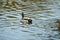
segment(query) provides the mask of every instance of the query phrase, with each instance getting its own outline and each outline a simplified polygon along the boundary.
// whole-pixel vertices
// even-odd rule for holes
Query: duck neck
[[[22,11],[22,20],[24,17],[24,13]]]

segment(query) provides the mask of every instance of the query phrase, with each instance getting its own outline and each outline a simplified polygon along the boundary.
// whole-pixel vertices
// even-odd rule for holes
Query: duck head
[[[22,20],[24,17],[24,13],[22,11]]]

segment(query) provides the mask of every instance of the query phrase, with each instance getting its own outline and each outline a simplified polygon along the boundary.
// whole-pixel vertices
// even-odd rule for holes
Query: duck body
[[[30,18],[26,17],[24,17],[24,13],[22,13],[22,18],[21,22],[25,23],[32,24],[32,20]]]

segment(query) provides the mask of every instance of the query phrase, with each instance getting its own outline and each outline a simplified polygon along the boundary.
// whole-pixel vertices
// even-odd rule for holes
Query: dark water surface
[[[26,8],[22,9],[22,10],[21,12],[21,10],[12,11],[8,12],[4,10],[6,9],[0,8],[0,40],[60,40],[60,35],[58,30],[57,32],[57,24],[55,23],[57,18],[58,20],[60,17],[59,13],[60,15],[60,0],[49,0],[51,1],[43,2],[31,3],[34,5],[28,4],[27,4]],[[33,21],[33,23],[29,25],[30,24],[24,24],[20,22],[21,18],[21,13],[22,11],[25,13],[25,16],[30,17]],[[30,5],[30,6],[29,7],[29,5]]]

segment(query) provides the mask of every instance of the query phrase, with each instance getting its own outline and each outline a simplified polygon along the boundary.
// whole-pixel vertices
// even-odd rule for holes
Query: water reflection
[[[15,18],[17,17],[11,16],[6,16],[9,18]]]
[[[6,9],[3,9],[4,8],[0,9],[0,40],[60,40],[60,32],[59,31],[57,31],[58,28],[57,28],[57,24],[55,22],[56,22],[56,19],[59,19],[60,18],[60,15],[59,14],[60,12],[58,8],[59,8],[59,5],[55,5],[53,3],[51,3],[51,1],[44,2],[43,0],[42,2],[36,2],[36,3],[34,2],[30,4],[25,3],[26,5],[22,5],[20,4],[21,6],[18,6],[18,8],[20,7],[20,9],[22,9],[22,11],[21,10],[19,10],[14,7],[14,8],[13,7],[9,9],[8,7],[6,12]],[[23,11],[25,13],[25,16],[30,17],[33,20],[33,23],[29,25],[29,24],[24,24],[20,22],[21,19],[21,12]],[[48,2],[50,2],[49,4]],[[14,10],[13,12],[12,10]],[[9,11],[7,12],[7,11]],[[59,0],[58,0],[59,1]],[[48,4],[47,4],[48,3]],[[14,8],[15,8],[15,9]]]
[[[3,16],[5,14],[0,14],[0,16]]]

